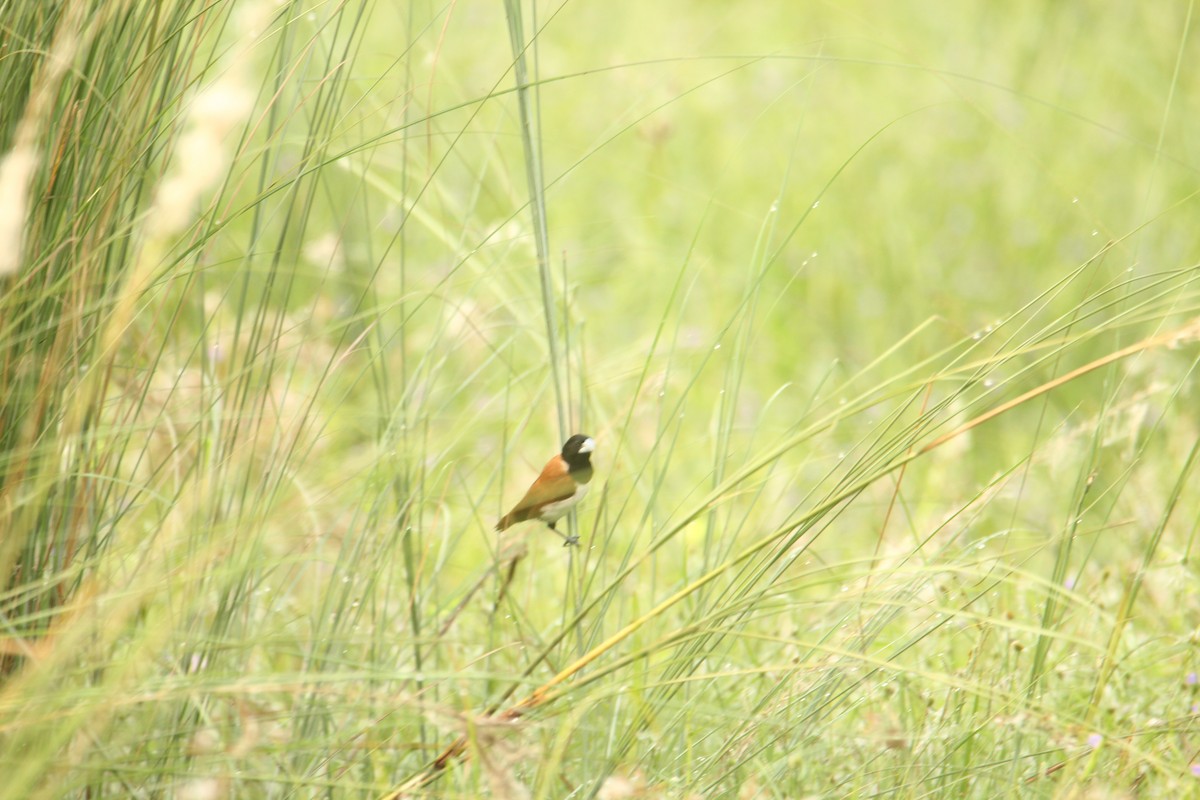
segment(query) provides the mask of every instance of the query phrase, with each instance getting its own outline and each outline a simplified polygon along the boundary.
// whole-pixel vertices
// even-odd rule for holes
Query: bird
[[[595,447],[594,438],[583,434],[574,434],[562,446],[561,453],[550,459],[520,501],[496,523],[495,529],[501,532],[513,525],[531,519],[537,519],[547,524],[549,528],[564,539],[564,546],[578,545],[578,536],[563,534],[555,529],[556,522],[562,517],[586,495],[594,471],[590,459]]]

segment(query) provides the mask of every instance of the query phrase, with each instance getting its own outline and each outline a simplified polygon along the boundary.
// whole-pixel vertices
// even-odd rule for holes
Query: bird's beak
[[[594,452],[595,446],[595,440],[589,437],[581,445],[578,452],[586,454]]]

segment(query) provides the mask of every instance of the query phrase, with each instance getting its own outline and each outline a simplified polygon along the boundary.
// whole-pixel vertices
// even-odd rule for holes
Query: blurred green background
[[[415,2],[0,0],[0,249],[17,257],[0,271],[0,567],[8,577],[0,605],[0,757],[13,797],[1181,797],[1198,791],[1196,534],[1198,168],[1192,115],[1200,100],[1192,3],[1017,3]],[[566,436],[581,429],[598,440],[593,491],[569,523],[584,543],[572,551],[535,523],[497,537],[492,528]]]

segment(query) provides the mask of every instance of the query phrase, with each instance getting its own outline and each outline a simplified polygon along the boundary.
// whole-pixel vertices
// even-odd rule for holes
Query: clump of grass
[[[1068,17],[1017,10],[987,28],[986,59],[935,44],[979,35],[972,11],[880,21],[849,8],[789,10],[818,43],[773,42],[780,25],[750,9],[715,20],[707,9],[655,4],[632,30],[615,7],[453,6],[177,3],[14,5],[3,20],[1,245],[0,566],[3,585],[0,761],[14,797],[453,796],[538,797],[1051,796],[1099,788],[1175,797],[1195,785],[1194,586],[1197,315],[1193,188],[1163,163],[1184,160],[1172,113],[1146,129],[1148,97],[1168,88],[1179,104],[1195,93],[1188,77],[1126,58],[1121,103],[1052,64],[1024,58],[1028,32],[1070,26]],[[534,525],[494,537],[501,501],[576,427],[598,438],[596,487],[574,521],[585,547],[565,551]],[[1113,42],[1183,53],[1190,35],[1106,21],[1063,53],[1064,64],[1109,64]],[[1095,177],[1100,159],[1129,175]]]

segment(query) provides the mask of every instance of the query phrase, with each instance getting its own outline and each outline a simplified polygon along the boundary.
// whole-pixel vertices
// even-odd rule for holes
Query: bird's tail
[[[503,532],[515,522],[511,513],[509,513],[502,517],[496,524],[495,529],[498,532]]]

